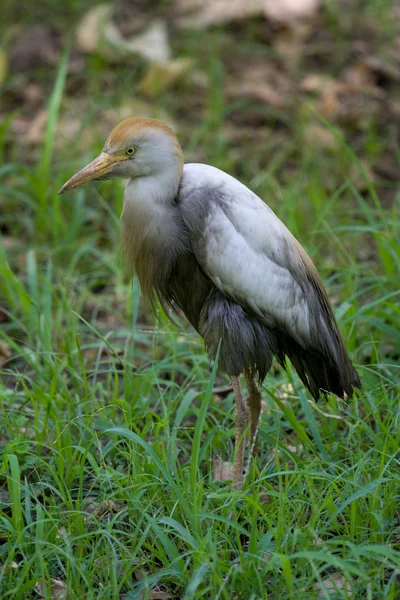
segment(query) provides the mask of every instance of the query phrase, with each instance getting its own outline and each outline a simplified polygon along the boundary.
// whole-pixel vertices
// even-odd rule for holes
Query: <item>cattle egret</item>
[[[181,309],[197,332],[203,337],[209,356],[215,358],[220,344],[219,369],[230,376],[234,393],[236,433],[233,484],[235,489],[242,488],[245,444],[249,420],[251,448],[255,446],[261,407],[260,387],[275,357],[284,368],[287,356],[294,366],[301,380],[314,399],[331,392],[340,397],[350,396],[361,381],[348,355],[324,287],[311,260],[299,243],[269,207],[242,183],[217,168],[203,164],[185,164],[181,147],[173,130],[161,121],[147,118],[130,118],[123,121],[111,132],[100,155],[70,179],[60,190],[61,194],[89,181],[119,177],[127,179],[122,215],[123,245],[129,264],[137,274],[143,295],[153,306],[157,297],[164,309]],[[241,373],[247,379],[247,400],[243,397],[240,382]]]

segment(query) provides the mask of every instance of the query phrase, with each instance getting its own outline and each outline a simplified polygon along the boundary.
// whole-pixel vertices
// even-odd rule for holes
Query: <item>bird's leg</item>
[[[246,430],[248,423],[248,409],[244,398],[242,392],[240,384],[240,378],[236,376],[232,378],[232,384],[235,400],[235,422],[236,426],[235,443],[235,456],[233,482],[234,489],[241,490],[243,483],[244,455],[246,440]]]
[[[254,456],[258,453],[258,433],[261,408],[261,393],[257,385],[251,372],[247,370],[245,373],[248,393],[247,396],[247,405],[249,410],[250,422],[250,447],[251,455]]]

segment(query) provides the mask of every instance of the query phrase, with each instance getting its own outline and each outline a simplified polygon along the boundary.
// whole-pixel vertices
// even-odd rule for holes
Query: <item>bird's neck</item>
[[[125,201],[135,197],[136,204],[140,200],[149,205],[153,205],[168,204],[174,201],[177,193],[182,175],[182,168],[177,168],[169,167],[157,173],[130,179],[127,184],[125,195]]]
[[[121,217],[123,229],[123,246],[129,265],[138,275],[143,294],[152,302],[154,290],[159,289],[173,264],[178,254],[184,250],[187,243],[185,229],[179,216],[179,212],[175,202],[181,178],[181,173],[168,171],[163,173],[162,177],[152,176],[142,177],[130,180],[125,190],[123,211]]]
[[[177,170],[169,169],[153,175],[144,176],[130,179],[127,184],[124,196],[123,211],[121,217],[124,229],[134,230],[138,232],[139,227],[141,235],[146,235],[151,237],[159,235],[164,226],[168,226],[169,219],[173,219],[175,201],[180,183],[181,173]]]

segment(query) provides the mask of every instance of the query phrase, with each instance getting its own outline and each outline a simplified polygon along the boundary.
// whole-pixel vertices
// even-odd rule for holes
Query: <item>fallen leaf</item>
[[[343,590],[348,594],[351,594],[352,590],[350,583],[339,573],[335,573],[328,575],[330,576],[320,583],[319,582],[316,584],[317,592],[319,597],[323,597],[327,594],[329,595],[334,594],[338,591]]]
[[[164,591],[152,590],[149,595],[149,600],[168,600],[172,598],[172,595]]]
[[[44,586],[42,582],[38,581],[34,586],[36,591],[40,596],[40,600],[50,600],[63,599],[63,600],[67,598],[67,588],[65,582],[55,578],[51,578],[50,583],[50,590],[47,590],[47,586]],[[47,595],[42,595],[43,591],[45,591]],[[48,595],[48,591],[50,592],[50,596]]]
[[[179,13],[189,15],[177,18],[177,24],[185,28],[205,28],[209,26],[244,20],[257,15],[261,15],[263,11],[263,0],[204,0],[200,2],[196,0],[175,0],[175,4]]]
[[[287,24],[292,24],[300,20],[312,18],[316,13],[320,4],[320,0],[264,0],[264,13],[266,17],[272,21]]]
[[[82,52],[88,54],[96,53],[106,60],[119,63],[126,63],[127,58],[135,56],[151,62],[156,61],[168,61],[171,57],[171,50],[169,42],[167,26],[164,20],[154,20],[148,28],[139,34],[125,39],[112,19],[113,5],[105,2],[88,10],[79,23],[76,33],[76,46]]]
[[[82,52],[88,54],[94,53],[97,49],[102,37],[104,26],[111,20],[112,14],[112,5],[107,3],[105,4],[100,4],[88,10],[83,16],[77,27],[76,34],[76,40],[77,48]]]
[[[174,59],[175,60],[151,63],[146,74],[139,85],[139,90],[147,96],[152,97],[159,95],[163,91],[171,87],[175,84],[190,71],[194,63],[191,59],[187,58]]]
[[[222,461],[222,459],[219,459],[213,462],[213,481],[225,481],[233,479],[233,463],[226,461]]]
[[[155,20],[147,29],[140,34],[125,41],[127,49],[134,53],[137,53],[150,61],[169,61],[171,57],[171,49],[169,43],[167,27],[166,23],[161,20]]]

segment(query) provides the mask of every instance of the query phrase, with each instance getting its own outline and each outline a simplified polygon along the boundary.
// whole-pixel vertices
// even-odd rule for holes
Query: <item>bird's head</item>
[[[98,157],[68,180],[58,192],[62,194],[83,184],[93,180],[105,179],[117,177],[132,179],[141,177],[160,176],[164,173],[175,173],[178,181],[182,175],[183,163],[183,154],[175,134],[172,129],[163,122],[156,119],[144,118],[129,118],[121,122],[111,133],[105,143],[103,150]]]

